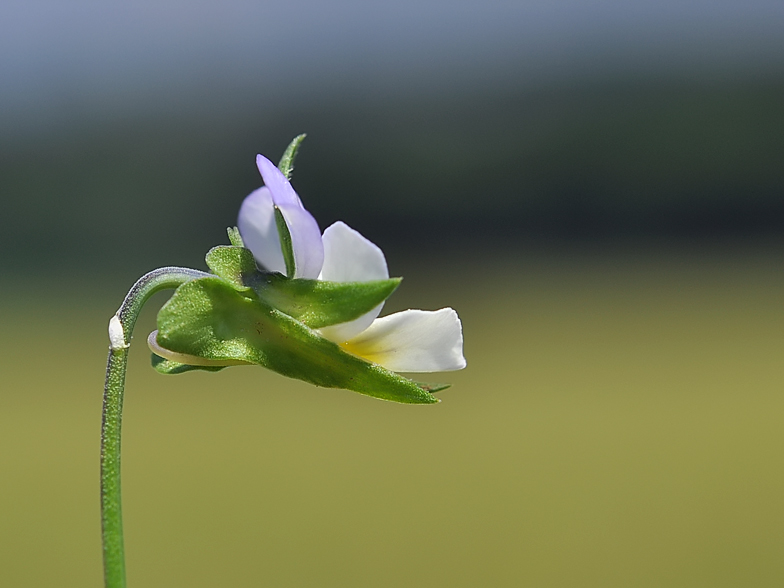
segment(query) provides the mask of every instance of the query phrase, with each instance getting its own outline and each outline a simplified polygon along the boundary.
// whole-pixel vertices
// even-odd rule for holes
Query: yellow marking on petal
[[[344,350],[367,361],[381,365],[385,365],[385,361],[395,355],[397,349],[380,349],[378,342],[372,343],[358,343],[344,342],[339,345]]]

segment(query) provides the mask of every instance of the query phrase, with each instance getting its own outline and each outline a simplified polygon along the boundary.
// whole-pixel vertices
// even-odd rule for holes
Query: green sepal
[[[206,254],[207,265],[215,274],[228,281],[238,290],[246,295],[251,288],[261,300],[312,328],[319,328],[353,320],[367,313],[387,299],[400,284],[401,278],[360,282],[334,282],[305,279],[289,279],[278,273],[263,273],[258,270],[252,254],[248,249],[229,246],[216,246]]]
[[[418,386],[424,390],[431,393],[436,393],[442,391],[451,387],[451,384],[443,383],[433,383],[413,382]]]
[[[194,280],[180,286],[158,314],[158,344],[171,351],[215,361],[236,360],[257,364],[289,377],[300,379],[318,386],[349,389],[366,395],[397,402],[427,404],[437,402],[432,395],[414,382],[382,367],[348,353],[299,321],[257,299],[246,297],[221,278],[206,277]]]
[[[244,242],[239,231],[238,227],[234,226],[235,227],[228,227],[227,230],[228,237],[231,245],[238,247],[244,247]]]
[[[398,287],[403,278],[395,278],[362,282],[334,282],[305,279],[288,279],[277,273],[259,274],[258,280],[253,286],[260,299],[311,328],[319,328],[353,320],[365,314],[386,300]]]
[[[278,231],[280,243],[286,269],[286,273],[289,278],[294,278],[296,269],[295,259],[293,249],[293,245],[290,231],[283,215],[279,207],[275,206],[274,209],[275,220]]]
[[[286,179],[290,180],[294,165],[294,161],[298,152],[300,146],[307,134],[301,134],[293,139],[285,151],[278,165],[278,169],[283,173]]]
[[[208,266],[213,273],[228,281],[236,288],[240,290],[251,290],[251,284],[258,280],[257,275],[260,276],[254,257],[250,250],[241,247],[231,246],[215,246],[205,255],[205,260]]]
[[[151,364],[154,369],[160,373],[166,375],[173,375],[195,370],[210,371],[215,372],[230,366],[197,366],[184,364],[160,357],[153,352],[151,355]]]

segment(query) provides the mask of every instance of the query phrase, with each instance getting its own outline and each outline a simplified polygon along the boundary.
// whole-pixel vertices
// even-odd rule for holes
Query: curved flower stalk
[[[449,307],[435,311],[409,310],[378,318],[385,301],[401,281],[390,277],[382,250],[343,222],[336,222],[321,233],[317,223],[304,206],[283,171],[262,155],[257,155],[257,165],[265,185],[251,193],[241,204],[233,247],[217,247],[207,255],[207,263],[218,278],[197,280],[181,287],[159,313],[159,328],[148,337],[156,369],[164,373],[178,373],[192,369],[220,369],[231,364],[254,363],[321,386],[341,387],[389,400],[420,403],[436,402],[430,393],[446,386],[418,384],[393,372],[432,372],[464,369],[462,326],[456,312]],[[296,139],[287,152],[289,165],[298,144]]]

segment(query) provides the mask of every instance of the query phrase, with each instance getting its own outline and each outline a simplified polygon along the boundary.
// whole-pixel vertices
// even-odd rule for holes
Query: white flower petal
[[[238,228],[246,247],[250,249],[256,259],[265,269],[285,274],[286,270],[275,219],[273,200],[269,188],[263,187],[256,190],[246,197],[241,206],[238,217]]]
[[[464,368],[466,364],[463,354],[463,342],[461,322],[456,312],[449,307],[435,311],[408,310],[375,320],[369,328],[343,345],[346,350],[393,371],[406,372],[429,372],[458,370]]]
[[[384,303],[382,303],[367,313],[351,321],[328,326],[317,329],[320,335],[336,343],[342,343],[363,332],[372,324],[383,308]]]
[[[382,250],[359,233],[339,220],[325,229],[322,239],[324,250],[324,261],[319,279],[327,281],[343,282],[364,281],[387,279],[389,276],[387,264]]]
[[[380,248],[339,220],[325,230],[322,238],[324,250],[324,261],[319,279],[329,281],[342,282],[365,281],[387,279],[389,274],[385,257]],[[326,338],[338,343],[346,341],[368,328],[384,307],[382,303],[371,311],[352,321],[326,327],[319,329],[320,334]]]

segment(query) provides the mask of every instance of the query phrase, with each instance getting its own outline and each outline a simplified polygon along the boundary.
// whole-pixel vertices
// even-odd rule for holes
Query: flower
[[[238,227],[244,243],[259,264],[268,271],[286,274],[292,278],[305,278],[341,282],[362,282],[389,278],[386,260],[381,249],[343,222],[338,221],[325,229],[322,235],[314,218],[306,209],[286,177],[273,163],[259,154],[256,161],[265,185],[245,198],[239,211]],[[321,336],[339,344],[345,351],[396,372],[431,372],[464,369],[462,326],[456,311],[448,307],[435,311],[407,310],[379,318],[383,302],[367,313],[351,321],[316,329]],[[286,239],[281,237],[276,210],[282,218],[289,235],[293,267],[286,263]]]
[[[204,258],[213,274],[204,274],[180,284],[158,313],[157,328],[148,338],[153,367],[162,374],[176,374],[198,369],[215,371],[231,365],[254,364],[321,387],[346,389],[377,398],[403,403],[428,404],[439,402],[433,395],[449,385],[417,382],[395,373],[445,371],[465,368],[461,322],[451,307],[435,311],[409,310],[378,318],[385,300],[399,286],[400,278],[390,279],[384,254],[377,246],[340,221],[320,233],[317,222],[304,207],[283,172],[261,155],[256,161],[266,185],[250,194],[241,204],[237,229],[229,229],[230,246],[214,246]],[[288,171],[302,136],[296,138],[285,152],[280,169]]]

